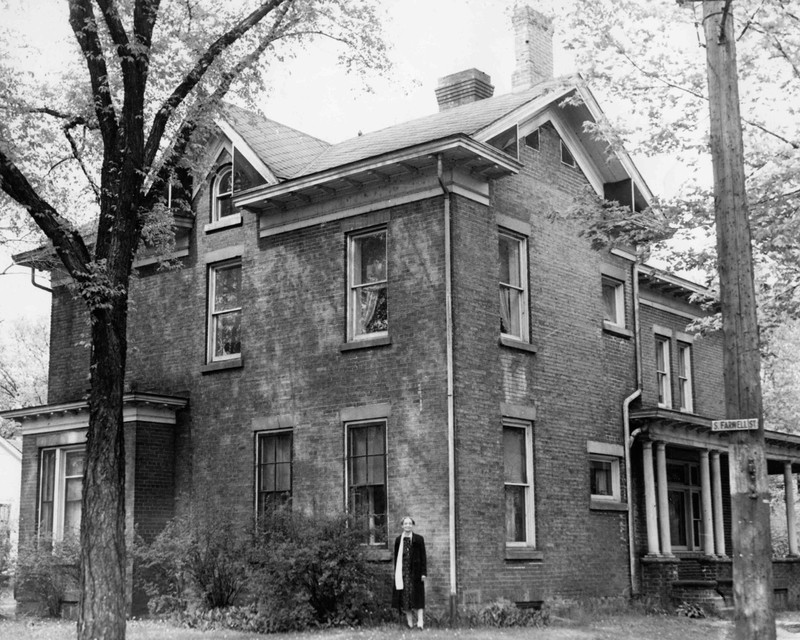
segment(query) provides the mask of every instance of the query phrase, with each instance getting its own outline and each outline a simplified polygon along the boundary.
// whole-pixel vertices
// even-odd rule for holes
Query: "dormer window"
[[[233,174],[231,165],[227,165],[219,169],[213,181],[212,192],[212,214],[211,219],[212,223],[219,221],[235,213],[232,200],[233,184]]]

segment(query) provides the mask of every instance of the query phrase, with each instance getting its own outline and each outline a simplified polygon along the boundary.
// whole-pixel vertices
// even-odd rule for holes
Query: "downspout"
[[[455,439],[454,392],[453,335],[452,292],[452,257],[450,207],[450,193],[443,181],[443,167],[442,154],[437,154],[437,176],[444,195],[444,241],[446,324],[446,346],[448,447],[449,529],[449,545],[450,585],[449,604],[451,621],[455,621],[457,602],[456,539],[455,468]]]
[[[45,286],[37,283],[35,279],[35,267],[30,267],[31,271],[31,284],[35,287],[49,293],[53,292],[51,288]]]
[[[630,425],[630,404],[642,395],[642,377],[641,354],[639,298],[638,273],[638,260],[632,264],[632,290],[636,381],[637,389],[624,399],[622,407],[624,436],[624,448],[628,518],[629,571],[630,573],[631,595],[639,595],[639,584],[636,568],[635,543],[634,516],[632,485],[631,457],[630,452],[633,442]]]

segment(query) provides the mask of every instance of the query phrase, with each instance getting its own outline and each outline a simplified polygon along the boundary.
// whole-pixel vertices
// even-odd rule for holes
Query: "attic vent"
[[[525,137],[525,142],[526,146],[530,148],[538,151],[540,149],[539,130],[538,128]]]
[[[574,157],[562,139],[560,144],[561,150],[561,162],[566,165],[572,167],[576,167],[576,162]]]

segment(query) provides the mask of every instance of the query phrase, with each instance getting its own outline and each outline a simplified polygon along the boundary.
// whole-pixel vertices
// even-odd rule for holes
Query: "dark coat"
[[[427,559],[424,538],[413,532],[411,542],[411,567],[412,589],[413,599],[412,603],[414,609],[423,609],[425,606],[425,594],[424,583],[421,578],[427,575]],[[394,546],[392,578],[393,593],[392,594],[392,606],[399,609],[402,604],[401,591],[398,591],[395,587],[394,579],[399,548],[402,536],[398,536],[395,541]]]

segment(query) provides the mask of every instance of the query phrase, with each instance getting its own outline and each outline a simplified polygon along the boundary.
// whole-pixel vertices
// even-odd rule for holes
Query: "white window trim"
[[[603,320],[614,327],[626,328],[625,307],[625,289],[624,282],[609,276],[603,275],[601,281],[602,285],[610,285],[614,287],[615,302],[617,321]]]
[[[678,352],[678,381],[685,399],[685,403],[680,407],[681,411],[691,413],[694,411],[693,402],[692,351],[692,345],[687,343],[679,342],[677,350]],[[683,363],[684,355],[686,355],[685,372],[686,376],[681,376],[681,367]]]
[[[66,502],[66,489],[65,460],[68,453],[76,451],[84,451],[86,446],[67,446],[65,447],[49,447],[40,449],[39,454],[40,459],[39,476],[39,493],[37,503],[38,523],[41,524],[41,514],[44,477],[42,473],[41,462],[42,455],[47,451],[55,450],[53,499],[53,523],[51,531],[43,532],[37,524],[39,538],[43,535],[51,535],[53,541],[64,541],[64,522]],[[72,478],[78,476],[68,476]]]
[[[345,463],[344,484],[344,508],[346,513],[350,514],[350,463],[350,436],[351,428],[377,424],[382,424],[384,432],[384,484],[386,495],[386,542],[376,542],[372,536],[365,546],[374,547],[388,547],[390,540],[390,533],[388,527],[390,520],[389,487],[389,479],[388,460],[389,456],[388,421],[385,416],[360,420],[352,420],[344,423],[344,459]]]
[[[574,168],[578,165],[575,156],[566,144],[563,139],[560,139],[560,159],[562,164]],[[567,153],[569,158],[571,158],[571,162],[565,161],[565,150]]]
[[[664,400],[658,402],[658,406],[664,408],[672,408],[671,369],[671,337],[657,333],[654,338],[656,351],[655,363],[656,375],[657,395],[660,395],[660,386],[661,374],[663,374],[664,386]],[[665,371],[659,371],[658,366],[658,351],[663,346],[664,352],[664,361]]]
[[[215,356],[216,332],[216,318],[218,314],[215,311],[214,306],[216,279],[215,277],[217,270],[236,265],[241,269],[242,265],[240,257],[208,265],[208,291],[207,314],[207,363],[226,361],[241,359],[241,349],[239,353]],[[241,299],[239,308],[224,310],[226,314],[236,311],[242,313]]]
[[[591,493],[591,500],[617,502],[621,501],[620,461],[620,457],[596,453],[589,453],[589,461],[606,462],[611,462],[611,468],[612,494],[608,495],[597,494]]]
[[[228,218],[236,218],[236,213],[233,213],[229,216],[220,216],[219,198],[227,195],[230,198],[232,207],[233,189],[233,166],[232,162],[219,167],[216,171],[212,180],[211,222],[211,226],[217,225],[224,226]],[[231,191],[222,193],[219,190],[219,185],[224,174],[231,173]],[[238,220],[241,220],[240,214]]]
[[[521,485],[503,482],[504,487],[509,484],[516,486],[525,486],[526,528],[526,541],[505,541],[506,547],[525,548],[536,548],[535,490],[533,453],[533,426],[531,422],[508,417],[504,417],[502,421],[502,427],[521,428],[525,430],[526,471],[528,480],[527,485]]]
[[[388,337],[389,330],[378,331],[369,333],[358,333],[358,324],[359,318],[356,292],[365,285],[355,285],[355,250],[356,240],[373,235],[384,233],[386,237],[385,255],[386,269],[387,305],[389,296],[388,287],[388,246],[389,238],[387,224],[347,234],[347,342],[353,342]]]
[[[499,236],[503,236],[513,239],[519,243],[519,265],[521,288],[514,287],[508,283],[503,283],[498,280],[498,285],[521,290],[520,303],[520,336],[509,333],[501,332],[501,337],[505,337],[511,339],[527,343],[530,341],[529,318],[529,291],[528,254],[528,238],[505,227],[499,227],[498,231]]]

